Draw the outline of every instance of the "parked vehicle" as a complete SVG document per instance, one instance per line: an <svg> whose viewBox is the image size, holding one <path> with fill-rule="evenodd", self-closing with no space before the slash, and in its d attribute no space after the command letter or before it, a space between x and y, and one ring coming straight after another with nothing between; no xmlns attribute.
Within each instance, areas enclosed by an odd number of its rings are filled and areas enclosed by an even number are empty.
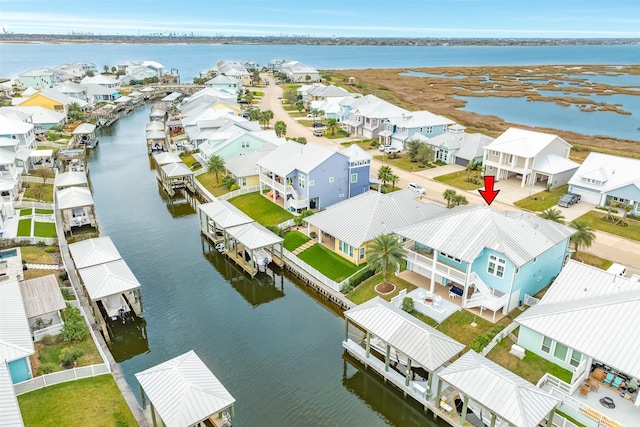
<svg viewBox="0 0 640 427"><path fill-rule="evenodd" d="M379 151L380 151L384 152L387 147L390 147L390 145L386 145L382 144L378 146Z"/></svg>
<svg viewBox="0 0 640 427"><path fill-rule="evenodd" d="M322 137L323 135L322 131L320 130L314 130L313 133L314 136L318 137Z"/></svg>
<svg viewBox="0 0 640 427"><path fill-rule="evenodd" d="M387 146L384 151L385 153L390 154L396 154L400 152L400 149L396 148L398 147L391 146Z"/></svg>
<svg viewBox="0 0 640 427"><path fill-rule="evenodd" d="M581 196L577 194L573 193L567 193L560 198L558 202L558 206L565 207L567 208L579 202L581 198Z"/></svg>
<svg viewBox="0 0 640 427"><path fill-rule="evenodd" d="M325 125L323 123L319 122L314 122L312 125L313 128L325 127Z"/></svg>
<svg viewBox="0 0 640 427"><path fill-rule="evenodd" d="M408 188L422 195L424 195L426 192L425 188L421 185L417 183L411 182L409 182L407 188Z"/></svg>

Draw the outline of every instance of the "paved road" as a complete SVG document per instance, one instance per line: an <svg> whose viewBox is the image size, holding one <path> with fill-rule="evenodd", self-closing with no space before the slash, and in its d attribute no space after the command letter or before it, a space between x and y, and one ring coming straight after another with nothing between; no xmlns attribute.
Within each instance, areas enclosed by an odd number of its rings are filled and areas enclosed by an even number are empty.
<svg viewBox="0 0 640 427"><path fill-rule="evenodd" d="M447 203L441 195L447 189L453 189L464 195L471 204L481 204L485 202L476 190L468 191L458 189L433 180L434 176L441 175L463 169L455 164L432 169L410 172L403 169L392 167L393 172L400 177L400 181L396 184L403 189L410 182L416 182L426 187L426 200L443 204ZM629 271L627 275L635 273L640 275L640 242L613 235L595 230L596 238L589 250L581 250L627 266ZM273 83L273 76L263 73L261 79L269 78L272 84L260 89L265 93L259 105L261 109L274 111L274 117L272 124L281 119L287 124L287 137L298 137L303 136L309 141L313 141L326 146L336 146L340 149L340 143L344 140L333 140L323 137L316 137L312 135L312 130L300 124L285 111L278 96L284 92L281 87ZM501 181L496 183L496 189L500 189L501 193L491 206L499 210L521 210L512 203L531 194L531 188L522 188L515 181ZM567 209L560 208L566 220L571 221L594 207L585 203L580 203ZM385 164L375 158L372 162L371 175L376 176L380 166ZM370 155L379 155L380 151L372 150ZM535 187L534 192L543 191L543 187Z"/></svg>

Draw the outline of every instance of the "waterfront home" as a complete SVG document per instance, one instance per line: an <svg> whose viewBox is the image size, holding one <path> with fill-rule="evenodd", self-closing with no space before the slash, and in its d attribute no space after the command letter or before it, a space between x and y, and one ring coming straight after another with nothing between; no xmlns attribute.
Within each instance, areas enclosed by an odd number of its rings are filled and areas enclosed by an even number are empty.
<svg viewBox="0 0 640 427"><path fill-rule="evenodd" d="M192 349L186 353L135 374L136 378L140 385L143 411L147 409L147 397L150 403L150 413L152 421L154 427L159 424L168 427L185 427L197 425L229 426L234 425L234 406L235 400L219 380L196 354Z"/></svg>
<svg viewBox="0 0 640 427"><path fill-rule="evenodd" d="M376 139L379 137L379 133L385 129L385 123L392 119L396 119L400 120L403 116L410 113L408 110L396 106L373 95L365 95L367 96L356 98L352 101L346 98L340 102L342 109L340 115L343 119L342 128L352 135L360 135L365 138Z"/></svg>
<svg viewBox="0 0 640 427"><path fill-rule="evenodd" d="M401 150L407 150L407 143L413 139L418 135L429 138L439 135L445 132L448 126L455 124L455 122L442 116L434 114L428 111L416 111L404 113L399 117L391 117L385 118L382 122L384 129L378 135L380 144L391 145Z"/></svg>
<svg viewBox="0 0 640 427"><path fill-rule="evenodd" d="M4 109L0 109L0 138L6 139L2 145L5 148L16 152L21 148L35 148L35 132L34 125L27 121L20 120L15 113ZM24 118L24 114L21 115L25 120L30 120L30 117ZM9 113L9 117L6 113Z"/></svg>
<svg viewBox="0 0 640 427"><path fill-rule="evenodd" d="M130 67L125 75L120 77L119 82L120 80L121 85L129 85L133 82L137 83L142 82L146 79L152 79L155 77L159 77L157 70L142 66L138 66L136 67Z"/></svg>
<svg viewBox="0 0 640 427"><path fill-rule="evenodd" d="M520 427L538 427L546 419L546 425L552 425L555 409L560 403L560 399L549 395L532 384L508 370L473 351L470 351L439 372L436 397L433 403L439 413L456 419L452 423L461 425L474 421L472 425L504 425Z"/></svg>
<svg viewBox="0 0 640 427"><path fill-rule="evenodd" d="M55 68L56 70L61 72L64 80L79 80L87 74L87 72L91 72L98 75L98 70L96 64L88 62L80 61L69 64L63 64Z"/></svg>
<svg viewBox="0 0 640 427"><path fill-rule="evenodd" d="M333 204L368 191L370 186L370 169L371 157L358 146L354 144L342 152L311 142L303 145L293 141L287 141L257 162L260 169L260 192L268 191L267 196L276 203L281 203L286 210L296 212L306 209L324 209Z"/></svg>
<svg viewBox="0 0 640 427"><path fill-rule="evenodd" d="M567 401L573 401L568 397L572 395L625 426L640 425L640 401L638 390L640 383L640 329L630 314L640 312L640 276L624 277L585 264L570 260L538 303L529 308L514 321L520 325L517 342L519 346L571 372L570 384L547 373L540 386L554 389L554 393ZM615 411L608 411L596 401L606 393L615 401ZM594 396L594 386L586 390L581 387L585 382L599 386L599 392Z"/></svg>
<svg viewBox="0 0 640 427"><path fill-rule="evenodd" d="M228 173L234 180L240 188L258 186L260 181L259 174L259 167L256 163L276 148L276 146L270 143L267 143L258 149L249 153L236 155L225 160L225 167Z"/></svg>
<svg viewBox="0 0 640 427"><path fill-rule="evenodd" d="M83 87L85 88L87 95L88 101L90 105L95 105L99 103L110 102L114 101L121 96L118 92L118 89L106 86L95 84L83 83Z"/></svg>
<svg viewBox="0 0 640 427"><path fill-rule="evenodd" d="M272 59L267 63L267 67L268 71L273 72L279 72L281 68L282 64L288 62L284 59Z"/></svg>
<svg viewBox="0 0 640 427"><path fill-rule="evenodd" d="M581 195L581 200L601 206L608 206L609 201L631 206L631 214L640 215L640 160L592 152L588 156L569 181L569 191Z"/></svg>
<svg viewBox="0 0 640 427"><path fill-rule="evenodd" d="M21 100L18 105L22 107L27 106L39 106L62 113L67 114L69 106L74 103L78 104L82 108L86 107L89 104L83 100L76 98L72 98L65 95L52 89L44 89L44 90L37 92L26 99Z"/></svg>
<svg viewBox="0 0 640 427"><path fill-rule="evenodd" d="M367 261L367 248L371 240L381 235L392 233L399 228L419 223L445 210L442 206L431 203L425 203L416 199L416 193L409 189L384 194L372 190L330 206L326 209L306 218L309 227L316 227L318 231L318 240L321 244L325 240L333 241L334 251L357 265Z"/></svg>
<svg viewBox="0 0 640 427"><path fill-rule="evenodd" d="M21 382L33 377L29 358L35 351L31 333L18 280L14 276L0 282L0 301L2 305L0 312L0 363L6 363L13 383Z"/></svg>
<svg viewBox="0 0 640 427"><path fill-rule="evenodd" d="M227 121L227 124L213 130L210 127L208 132L201 131L197 137L198 147L201 151L193 155L205 164L212 155L218 155L225 159L241 155L245 155L251 153L264 147L273 147L282 145L286 142L286 138L279 138L273 130L252 130L253 126L247 126L243 123L238 123L231 121ZM190 128L190 136L196 134Z"/></svg>
<svg viewBox="0 0 640 427"><path fill-rule="evenodd" d="M145 69L153 73L153 76L160 77L165 74L165 68L163 64L156 61L151 60L135 61L127 61L117 64L118 71L125 71L125 76L131 74L135 74L136 70Z"/></svg>
<svg viewBox="0 0 640 427"><path fill-rule="evenodd" d="M317 69L308 66L297 61L288 61L280 65L279 72L286 74L289 81L297 83L302 82L318 82L321 80L320 73Z"/></svg>
<svg viewBox="0 0 640 427"><path fill-rule="evenodd" d="M439 135L430 138L425 142L432 146L435 152L434 157L436 161L440 161L449 164L456 164L462 166L467 166L467 164L482 164L484 152L484 147L491 143L495 138L490 137L480 133L469 133L465 132L465 127L455 123L454 125L448 126L445 132Z"/></svg>
<svg viewBox="0 0 640 427"><path fill-rule="evenodd" d="M26 148L27 147L21 147L16 154L16 165L24 171L28 173L32 173L37 169L45 167L46 168L53 168L54 164L54 151L50 149L43 150Z"/></svg>
<svg viewBox="0 0 640 427"><path fill-rule="evenodd" d="M49 335L53 336L61 333L64 323L61 311L67 307L61 293L56 276L52 274L49 275L28 280L21 281L20 286L26 313L33 337L34 342L40 341L44 335Z"/></svg>
<svg viewBox="0 0 640 427"><path fill-rule="evenodd" d="M23 87L46 88L50 88L63 81L63 73L57 70L49 68L41 68L27 71L19 75L18 80Z"/></svg>
<svg viewBox="0 0 640 427"><path fill-rule="evenodd" d="M577 169L579 165L569 159L571 145L556 135L520 129L511 127L484 148L483 164L485 168L485 175L492 175L498 180L513 178L519 179L522 187L535 185L540 183L551 188L559 187L567 183Z"/></svg>
<svg viewBox="0 0 640 427"><path fill-rule="evenodd" d="M72 139L71 144L77 146L83 145L88 148L96 146L98 142L95 131L96 131L96 125L89 123L82 123L73 130L72 135L73 135Z"/></svg>
<svg viewBox="0 0 640 427"><path fill-rule="evenodd" d="M54 180L54 188L59 189L64 189L64 188L77 186L78 187L88 187L88 181L87 176L84 172L74 171L65 172L57 173Z"/></svg>
<svg viewBox="0 0 640 427"><path fill-rule="evenodd" d="M217 77L222 75L236 79L240 84L239 90L251 85L253 80L253 75L247 71L247 65L253 68L256 64L249 64L247 60L242 62L227 60L217 62L215 73Z"/></svg>
<svg viewBox="0 0 640 427"><path fill-rule="evenodd" d="M11 150L0 149L0 192L2 203L2 218L4 219L13 217L14 212L13 201L17 200L22 187L21 172L22 168L16 167L16 153Z"/></svg>
<svg viewBox="0 0 640 427"><path fill-rule="evenodd" d="M221 74L204 83L206 87L213 88L225 93L238 96L237 95L243 92L244 89L240 81L236 78Z"/></svg>
<svg viewBox="0 0 640 427"><path fill-rule="evenodd" d="M380 297L376 297L344 312L346 325L343 347L358 360L375 371L392 384L425 406L433 396L434 379L443 366L463 352L465 346ZM373 356L372 351L377 352L379 357Z"/></svg>
<svg viewBox="0 0 640 427"><path fill-rule="evenodd" d="M87 102L88 100L86 87L68 80L53 87L53 91L54 90L67 96L71 98L75 98Z"/></svg>
<svg viewBox="0 0 640 427"><path fill-rule="evenodd" d="M88 187L67 187L69 188L59 189L54 193L57 200L56 206L57 210L61 211L63 229L67 232L72 232L76 229L85 226L97 227L97 223L95 217L93 197Z"/></svg>
<svg viewBox="0 0 640 427"><path fill-rule="evenodd" d="M83 78L79 83L84 86L90 85L94 85L93 84L102 86L110 89L114 89L114 91L118 91L120 84L119 80L113 79L103 75L99 74L92 77L87 76Z"/></svg>
<svg viewBox="0 0 640 427"><path fill-rule="evenodd" d="M453 299L461 298L461 306L465 308L480 307L481 312L485 309L493 311L493 320L498 311L507 314L521 304L526 295L534 295L550 283L561 270L568 254L569 237L576 231L559 223L542 219L532 214L510 211L500 212L483 205L456 206L421 223L395 230L397 234L407 239L406 250L407 269L424 276L431 293L447 291Z"/></svg>
<svg viewBox="0 0 640 427"><path fill-rule="evenodd" d="M51 129L52 127L63 126L66 121L66 115L62 112L56 111L39 106L13 106L9 107L2 107L0 110L4 110L18 112L26 114L30 116L29 122L34 125L34 131L36 135L40 135Z"/></svg>

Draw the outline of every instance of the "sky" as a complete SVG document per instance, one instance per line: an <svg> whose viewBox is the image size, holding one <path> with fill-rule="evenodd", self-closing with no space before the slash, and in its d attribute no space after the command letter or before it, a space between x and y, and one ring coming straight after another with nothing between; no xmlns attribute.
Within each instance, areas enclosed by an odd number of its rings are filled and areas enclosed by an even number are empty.
<svg viewBox="0 0 640 427"><path fill-rule="evenodd" d="M640 0L393 0L389 1L369 0L318 1L192 0L171 1L163 0L0 0L0 23L4 31L13 33L54 34L89 33L100 35L144 35L173 33L206 36L286 36L369 37L453 37L545 38L640 38Z"/></svg>

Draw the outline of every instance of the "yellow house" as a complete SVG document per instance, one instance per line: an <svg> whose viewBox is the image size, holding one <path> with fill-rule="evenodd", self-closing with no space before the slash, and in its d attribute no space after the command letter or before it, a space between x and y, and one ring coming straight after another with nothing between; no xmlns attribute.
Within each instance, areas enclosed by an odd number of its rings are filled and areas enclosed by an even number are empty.
<svg viewBox="0 0 640 427"><path fill-rule="evenodd" d="M421 200L419 194L410 189L405 189L385 194L375 191L370 191L330 206L323 211L313 214L305 219L310 233L312 227L317 228L317 238L320 243L333 242L333 249L339 255L358 265L367 261L367 248L370 242L377 237L384 234L391 234L397 229L422 222L445 210L442 206L432 203L426 203Z"/></svg>
<svg viewBox="0 0 640 427"><path fill-rule="evenodd" d="M275 145L266 142L261 148L251 153L238 155L225 160L225 166L228 172L236 182L240 188L259 186L260 180L258 172L258 167L256 163L270 152L275 149Z"/></svg>
<svg viewBox="0 0 640 427"><path fill-rule="evenodd" d="M86 101L79 99L69 97L63 94L50 89L45 89L34 94L30 97L19 104L19 106L40 106L54 111L61 112L66 114L68 106L75 102L84 108L87 104Z"/></svg>

